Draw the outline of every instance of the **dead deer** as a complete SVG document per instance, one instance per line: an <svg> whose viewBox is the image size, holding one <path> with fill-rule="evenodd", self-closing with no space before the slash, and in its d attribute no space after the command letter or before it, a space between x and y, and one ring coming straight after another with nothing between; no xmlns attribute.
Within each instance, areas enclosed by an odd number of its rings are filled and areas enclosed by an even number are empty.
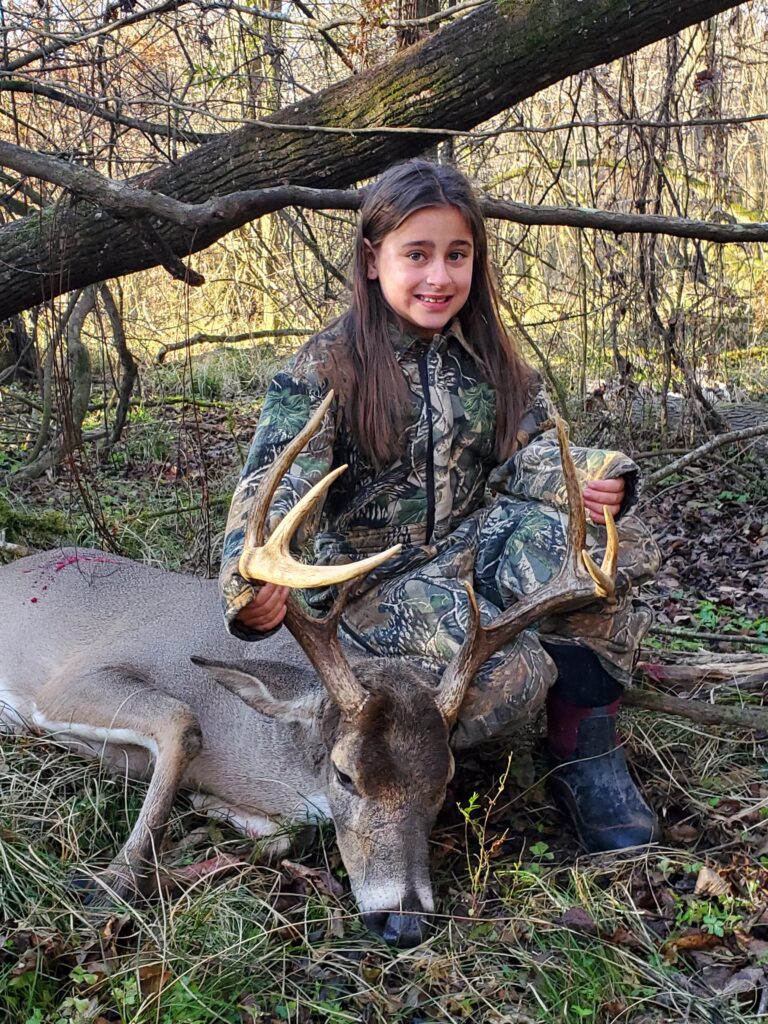
<svg viewBox="0 0 768 1024"><path fill-rule="evenodd" d="M428 840L454 769L449 737L472 677L485 660L538 618L613 596L618 541L612 523L602 568L585 553L585 515L563 425L558 425L570 510L568 556L558 576L483 627L471 591L465 643L439 678L399 659L374 658L352 650L339 640L337 628L351 582L340 588L334 607L323 619L312 618L292 596L286 621L293 639L283 630L253 646L228 636L221 622L217 582L160 570L97 551L70 549L37 554L0 568L0 719L13 729L49 734L67 746L102 759L117 770L151 780L140 814L119 854L99 879L107 899L129 898L150 879L177 789L191 790L193 804L203 812L222 817L252 837L272 837L276 853L285 851L284 824L331 817L355 899L367 925L391 943L406 947L422 941L434 906L428 866ZM327 402L271 468L257 495L240 566L244 578L315 587L348 582L391 556L397 548L351 565L318 567L295 562L288 551L292 533L342 468L320 482L262 544L267 511L278 482L321 422Z"/></svg>

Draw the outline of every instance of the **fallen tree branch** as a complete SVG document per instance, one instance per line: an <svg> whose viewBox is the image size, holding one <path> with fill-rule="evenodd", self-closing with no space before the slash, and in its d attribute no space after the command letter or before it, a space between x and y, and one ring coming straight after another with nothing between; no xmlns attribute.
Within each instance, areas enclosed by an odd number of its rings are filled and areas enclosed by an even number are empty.
<svg viewBox="0 0 768 1024"><path fill-rule="evenodd" d="M755 426L718 435L687 454L647 476L644 483L644 489L650 489L663 480L722 446L768 434L768 421Z"/></svg>
<svg viewBox="0 0 768 1024"><path fill-rule="evenodd" d="M124 219L154 216L186 228L208 228L215 224L242 223L289 206L305 207L311 209L358 210L365 190L323 189L287 186L237 192L198 203L183 202L162 193L141 188L134 184L109 178L89 168L0 140L0 165L68 189L77 195L91 200ZM615 234L630 233L660 234L725 243L768 242L768 223L717 224L698 220L654 215L620 213L584 208L530 205L483 196L480 203L485 216L527 225L569 226L610 231ZM284 130L317 131L335 131L324 126L283 125ZM363 131L379 132L372 128Z"/></svg>
<svg viewBox="0 0 768 1024"><path fill-rule="evenodd" d="M756 656L749 656L742 660L716 659L694 663L669 664L646 660L638 662L637 673L662 689L670 688L691 690L701 687L724 685L748 691L761 689L768 684L768 658Z"/></svg>
<svg viewBox="0 0 768 1024"><path fill-rule="evenodd" d="M751 731L768 732L768 709L761 707L744 706L740 707L711 704L703 701L680 697L641 688L634 687L625 689L622 698L623 705L675 716L684 717L702 725L727 726Z"/></svg>

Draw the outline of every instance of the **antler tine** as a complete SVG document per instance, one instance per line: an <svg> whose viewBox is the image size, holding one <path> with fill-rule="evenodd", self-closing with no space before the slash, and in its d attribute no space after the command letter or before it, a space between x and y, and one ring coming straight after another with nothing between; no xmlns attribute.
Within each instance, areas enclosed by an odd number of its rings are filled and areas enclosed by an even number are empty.
<svg viewBox="0 0 768 1024"><path fill-rule="evenodd" d="M582 494L570 449L567 423L558 415L555 419L569 510L569 518L567 536L567 552L575 571L579 572L583 564L595 583L597 596L610 599L615 598L615 581L618 553L618 537L613 516L607 508L603 506L607 536L607 544L602 564L598 567L586 548L586 521Z"/></svg>
<svg viewBox="0 0 768 1024"><path fill-rule="evenodd" d="M561 462L565 485L569 514L567 532L566 562L570 563L577 571L580 564L580 556L586 545L586 522L582 496L576 469L570 450L568 424L559 416L555 416L555 424L561 456Z"/></svg>
<svg viewBox="0 0 768 1024"><path fill-rule="evenodd" d="M318 588L340 583L362 576L401 551L401 545L397 545L375 555L344 565L318 566L302 563L293 558L290 552L290 543L297 529L330 486L347 469L346 465L338 467L313 486L283 518L266 542L264 536L269 506L280 481L298 454L317 430L333 398L331 390L306 426L282 451L262 479L254 497L248 519L245 542L239 562L239 572L247 580L270 582L294 588Z"/></svg>
<svg viewBox="0 0 768 1024"><path fill-rule="evenodd" d="M246 547L256 547L263 545L267 516L272 499L282 478L300 452L317 431L334 397L334 392L331 390L302 430L282 450L263 476L257 488L250 508L245 537Z"/></svg>
<svg viewBox="0 0 768 1024"><path fill-rule="evenodd" d="M527 627L549 615L571 611L598 598L612 600L615 596L615 578L618 553L618 536L611 512L604 506L607 535L607 547L601 566L597 566L586 550L586 521L582 496L564 422L558 416L556 423L569 509L566 556L558 574L537 591L524 597L498 616L487 626L482 626L476 600L470 584L465 584L469 594L469 619L465 641L442 675L437 703L449 724L457 717L468 686L481 665Z"/></svg>
<svg viewBox="0 0 768 1024"><path fill-rule="evenodd" d="M467 689L478 668L493 652L484 653L486 645L485 632L480 623L480 614L473 588L469 583L464 583L469 599L468 611L469 617L464 642L443 673L438 691L437 702L439 709L450 726L456 720Z"/></svg>

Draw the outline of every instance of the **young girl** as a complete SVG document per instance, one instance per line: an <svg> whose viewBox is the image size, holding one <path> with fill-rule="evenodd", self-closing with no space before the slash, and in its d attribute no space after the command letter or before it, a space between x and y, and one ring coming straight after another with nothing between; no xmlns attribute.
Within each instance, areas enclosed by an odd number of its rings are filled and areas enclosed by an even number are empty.
<svg viewBox="0 0 768 1024"><path fill-rule="evenodd" d="M237 574L248 509L262 471L299 431L332 387L336 396L319 432L282 480L271 509L269 528L332 467L348 462L348 471L329 489L323 509L306 528L309 561L321 564L349 562L401 542L403 552L363 579L344 613L342 627L348 639L377 655L411 657L439 672L462 644L467 594L462 580L472 581L484 620L546 582L559 569L565 549L566 498L549 402L538 378L515 349L500 319L482 214L468 181L454 168L415 160L390 168L366 194L357 231L349 310L305 345L272 383L229 514L220 577L227 626L240 639L257 639L280 626L288 590L268 583L255 589ZM555 618L522 635L483 666L469 690L453 742L461 749L520 727L547 702L553 788L588 851L644 844L656 837L657 821L631 780L614 727L619 698L651 616L625 594L629 584L650 577L658 567L658 550L629 512L635 500L638 468L622 453L574 448L574 460L585 481L584 503L594 523L603 523L604 504L619 518L623 596L616 609L595 608ZM308 596L314 607L325 608L330 595L317 591ZM591 524L589 545L599 547L604 531Z"/></svg>

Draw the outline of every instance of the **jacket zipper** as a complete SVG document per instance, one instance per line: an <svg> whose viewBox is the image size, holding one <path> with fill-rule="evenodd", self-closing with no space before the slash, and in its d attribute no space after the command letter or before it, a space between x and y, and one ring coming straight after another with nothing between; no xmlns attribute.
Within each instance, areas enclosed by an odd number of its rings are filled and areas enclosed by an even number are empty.
<svg viewBox="0 0 768 1024"><path fill-rule="evenodd" d="M426 410L428 432L427 445L426 481L427 497L427 515L425 543L430 543L434 527L435 513L434 447L432 407L430 393L427 360L427 352L419 355L419 372Z"/></svg>

